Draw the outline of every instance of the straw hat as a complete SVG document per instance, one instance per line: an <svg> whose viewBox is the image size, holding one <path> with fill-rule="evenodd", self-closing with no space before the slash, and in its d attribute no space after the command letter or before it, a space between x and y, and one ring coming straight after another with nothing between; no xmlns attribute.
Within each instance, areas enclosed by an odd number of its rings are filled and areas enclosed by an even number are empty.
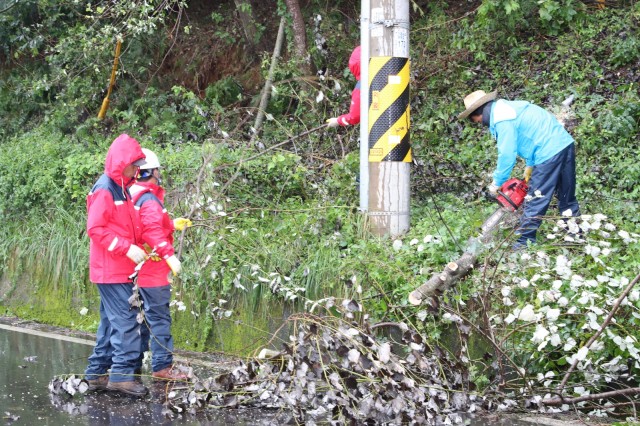
<svg viewBox="0 0 640 426"><path fill-rule="evenodd" d="M467 117L474 111L481 106L490 101L494 100L497 96L497 91L490 92L488 95L484 90L479 90L467 95L464 99L465 110L457 116L459 119L463 119Z"/></svg>

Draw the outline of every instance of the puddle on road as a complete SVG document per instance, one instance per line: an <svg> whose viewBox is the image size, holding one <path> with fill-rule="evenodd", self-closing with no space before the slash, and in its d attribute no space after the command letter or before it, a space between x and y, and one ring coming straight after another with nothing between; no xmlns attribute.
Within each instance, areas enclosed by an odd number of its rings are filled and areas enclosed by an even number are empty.
<svg viewBox="0 0 640 426"><path fill-rule="evenodd" d="M3 419L3 424L20 425L139 425L143 424L166 425L182 424L197 425L261 425L286 424L292 417L287 413L259 409L211 410L193 415L186 414L170 419L164 415L161 397L165 391L165 385L160 383L155 384L149 379L145 379L145 383L150 389L150 396L144 400L136 399L112 393L99 393L73 397L49 395L48 384L55 375L82 374L92 350L91 346L8 330L0 329L0 415Z"/></svg>

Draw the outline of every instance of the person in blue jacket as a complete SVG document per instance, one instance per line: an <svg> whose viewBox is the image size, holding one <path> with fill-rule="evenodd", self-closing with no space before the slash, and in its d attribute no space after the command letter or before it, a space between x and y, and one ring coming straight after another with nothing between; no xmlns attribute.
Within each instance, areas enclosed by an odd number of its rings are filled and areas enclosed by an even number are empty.
<svg viewBox="0 0 640 426"><path fill-rule="evenodd" d="M529 177L529 190L520 224L516 232L519 236L513 248L519 248L535 242L537 230L541 223L541 218L546 214L553 195L557 195L559 212L564 215L579 216L580 210L576 195L575 148L574 140L553 115L537 105L524 101L509 101L497 98L497 91L487 93L479 89L464 98L465 111L457 115L459 119L469 118L473 122L489 127L490 133L497 142L498 154L497 165L493 173L493 180L488 191L495 195L500 187L509 177L518 157L526 160L525 176Z"/></svg>

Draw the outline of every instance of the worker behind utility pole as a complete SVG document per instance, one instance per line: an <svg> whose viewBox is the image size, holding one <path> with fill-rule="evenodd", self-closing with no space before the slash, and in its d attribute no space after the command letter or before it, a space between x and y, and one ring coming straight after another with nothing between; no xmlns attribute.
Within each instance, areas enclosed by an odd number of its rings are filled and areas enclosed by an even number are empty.
<svg viewBox="0 0 640 426"><path fill-rule="evenodd" d="M181 270L181 263L174 253L173 240L173 232L191 226L191 221L180 217L172 221L163 204L165 191L161 185L160 164L157 156L153 151L143 148L147 163L141 167L138 180L130 189L142 229L142 239L149 258L138 271L137 280L140 295L143 301L144 318L142 352L146 351L150 345L152 353L152 378L162 380L186 381L189 377L173 365L173 341L171 333L171 316L169 308L171 293L169 276L172 272L175 277Z"/></svg>
<svg viewBox="0 0 640 426"><path fill-rule="evenodd" d="M360 75L361 53L361 47L357 46L352 52L349 62L349 68L351 72L356 79L357 83L351 94L351 103L349 112L338 117L333 117L327 120L327 126L331 128L342 126L355 125L360 123Z"/></svg>
<svg viewBox="0 0 640 426"><path fill-rule="evenodd" d="M489 127L490 133L497 142L498 154L497 165L493 173L493 181L489 187L489 192L496 195L499 188L509 177L518 157L525 159L527 168L525 172L529 186L528 195L516 234L519 236L512 249L516 250L526 247L528 243L534 243L541 219L546 213L555 192L558 199L558 207L561 215L580 216L580 210L576 195L575 150L574 140L552 114L533 104L525 101L509 101L502 99L496 100L497 92L486 93L479 89L464 98L465 111L457 115L459 119L469 118L473 122Z"/></svg>
<svg viewBox="0 0 640 426"><path fill-rule="evenodd" d="M96 342L85 373L89 391L113 390L136 396L146 396L147 388L134 378L135 370L140 366L139 351L141 346L140 327L136 320L136 312L130 309L129 299L133 289L131 275L137 265L145 260L147 254L141 247L141 231L128 187L135 179L139 167L145 163L145 156L138 142L126 134L122 134L112 142L106 157L104 173L94 185L87 197L87 233L90 239L89 263L90 281L96 284L100 297L100 323L97 331Z"/></svg>

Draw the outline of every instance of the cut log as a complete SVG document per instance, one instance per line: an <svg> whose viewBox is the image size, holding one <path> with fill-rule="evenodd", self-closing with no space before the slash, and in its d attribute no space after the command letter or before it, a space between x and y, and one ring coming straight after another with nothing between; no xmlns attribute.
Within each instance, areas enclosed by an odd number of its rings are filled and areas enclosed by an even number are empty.
<svg viewBox="0 0 640 426"><path fill-rule="evenodd" d="M467 243L467 247L462 255L458 260L448 263L444 271L435 273L428 281L409 294L409 302L413 305L419 305L425 300L433 296L440 295L447 289L470 272L475 265L478 256L484 249L487 245L493 241L500 224L513 221L517 217L516 214L504 208L499 208L485 221L481 227L480 234L476 237L470 238Z"/></svg>

